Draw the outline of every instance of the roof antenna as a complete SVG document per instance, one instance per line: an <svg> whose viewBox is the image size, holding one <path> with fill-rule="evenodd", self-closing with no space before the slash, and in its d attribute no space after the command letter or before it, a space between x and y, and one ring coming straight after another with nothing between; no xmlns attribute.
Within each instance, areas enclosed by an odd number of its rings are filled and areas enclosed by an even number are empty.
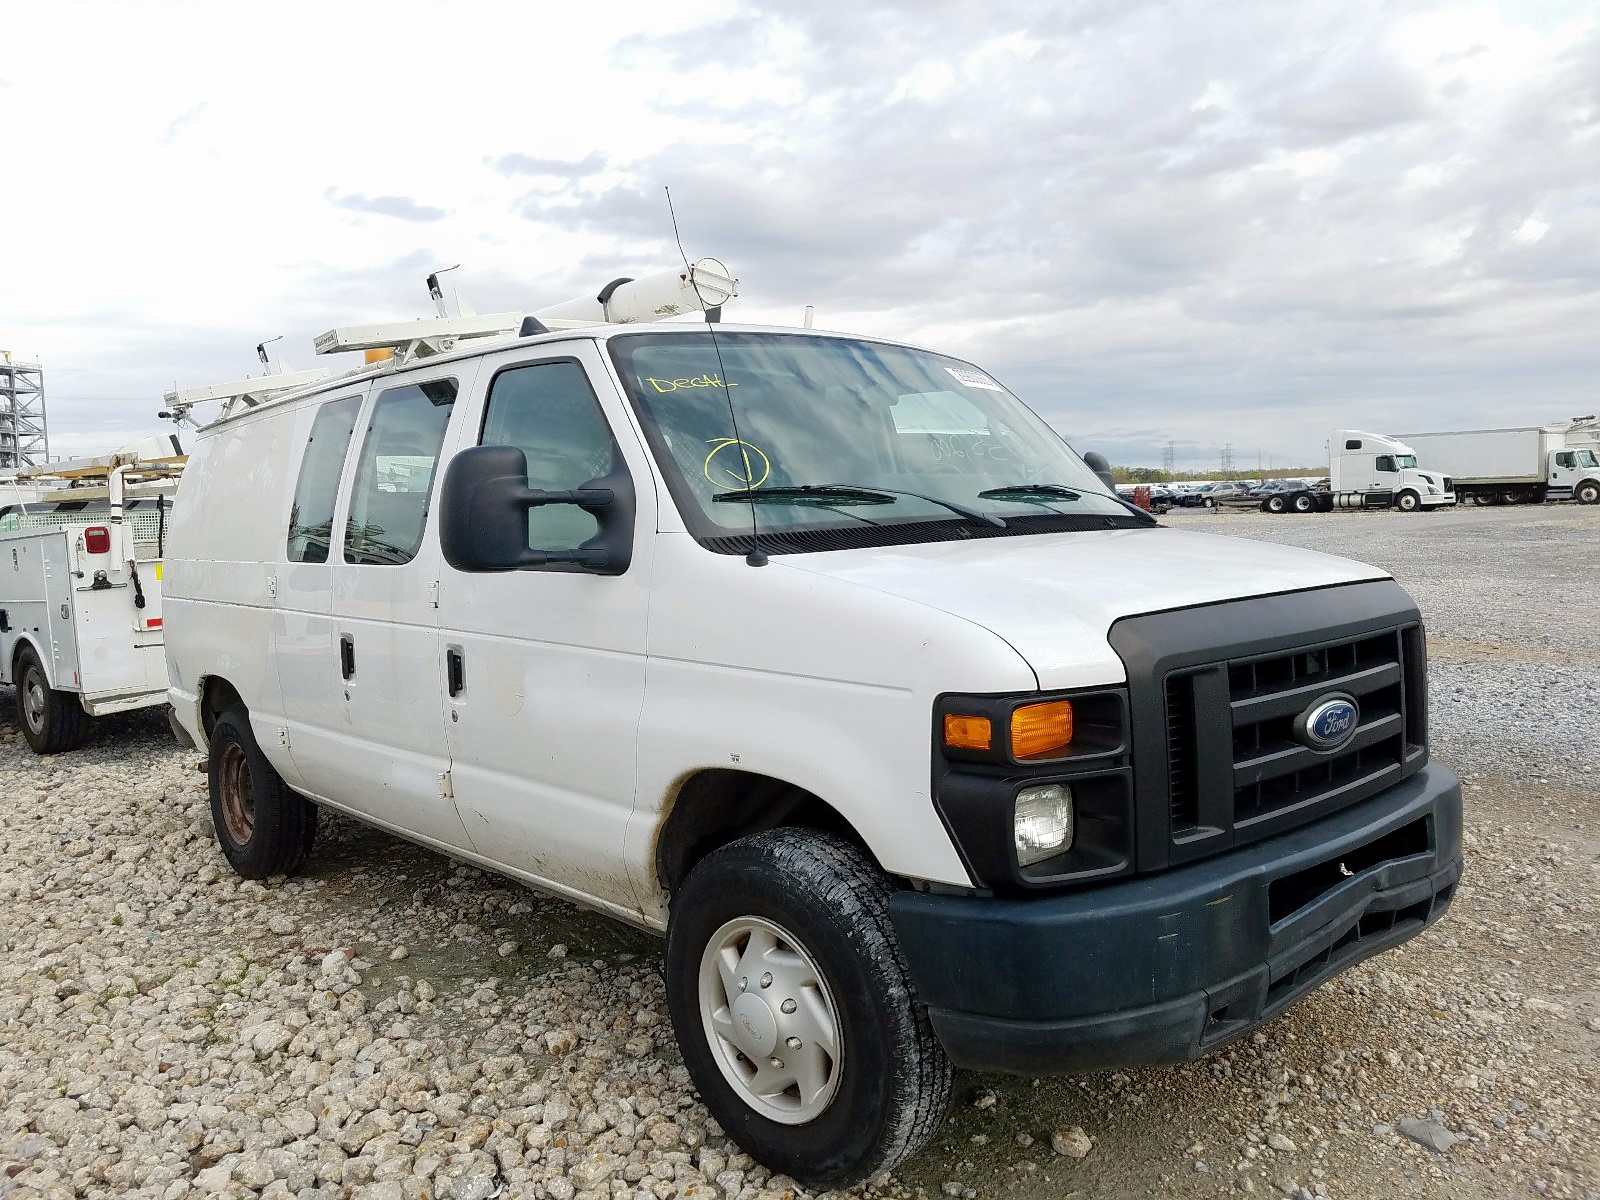
<svg viewBox="0 0 1600 1200"><path fill-rule="evenodd" d="M438 316L444 318L449 316L439 282L440 275L459 268L460 263L438 270L427 276L426 283L430 296L435 304Z"/></svg>
<svg viewBox="0 0 1600 1200"><path fill-rule="evenodd" d="M284 335L279 335L273 338L267 339L257 345L256 350L259 359L263 366L270 371L271 365L266 346L282 339Z"/></svg>
<svg viewBox="0 0 1600 1200"><path fill-rule="evenodd" d="M724 383L723 391L727 400L734 438L746 467L745 481L747 492L752 493L749 498L752 544L746 559L748 565L756 567L767 565L768 559L760 547L753 474L746 446L739 433L731 383L721 356L714 323L709 308L706 313L708 330L719 366L719 377ZM674 235L689 281L702 301L693 271L682 245L669 187L664 186ZM715 309L720 320L720 305Z"/></svg>

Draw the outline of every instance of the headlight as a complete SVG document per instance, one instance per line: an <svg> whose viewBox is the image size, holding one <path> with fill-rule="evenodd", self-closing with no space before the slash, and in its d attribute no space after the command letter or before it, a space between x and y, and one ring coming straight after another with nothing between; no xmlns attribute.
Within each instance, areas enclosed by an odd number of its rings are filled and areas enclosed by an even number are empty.
<svg viewBox="0 0 1600 1200"><path fill-rule="evenodd" d="M1014 812L1014 839L1019 867L1025 867L1064 852L1071 847L1074 833L1072 791L1067 784L1055 783L1026 788L1017 794Z"/></svg>

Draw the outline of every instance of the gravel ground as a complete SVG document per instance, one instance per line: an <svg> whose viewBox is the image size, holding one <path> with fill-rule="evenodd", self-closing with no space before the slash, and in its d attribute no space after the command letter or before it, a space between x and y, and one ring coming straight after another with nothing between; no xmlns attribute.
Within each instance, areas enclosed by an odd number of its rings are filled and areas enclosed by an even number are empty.
<svg viewBox="0 0 1600 1200"><path fill-rule="evenodd" d="M195 754L176 752L162 722L146 713L99 722L83 752L45 760L29 755L0 690L0 1197L228 1195L483 1200L489 1196L741 1198L792 1191L732 1147L696 1101L665 1023L657 941L343 819L326 817L310 871L265 885L234 879L215 847ZM1468 790L1467 874L1450 915L1425 936L1341 976L1243 1043L1186 1066L1036 1082L962 1073L951 1118L928 1151L865 1191L883 1197L1265 1196L1600 1197L1600 992L1596 985L1600 842L1592 746L1600 635L1583 569L1600 533L1600 510L1557 507L1425 514L1171 514L1169 524L1289 542L1384 564L1413 591L1430 623L1435 755L1462 771Z"/></svg>

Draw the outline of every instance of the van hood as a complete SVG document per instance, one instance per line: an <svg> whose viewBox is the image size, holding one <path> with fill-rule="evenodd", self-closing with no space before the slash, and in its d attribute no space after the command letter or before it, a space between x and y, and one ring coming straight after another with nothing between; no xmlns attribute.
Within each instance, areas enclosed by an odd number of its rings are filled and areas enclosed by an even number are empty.
<svg viewBox="0 0 1600 1200"><path fill-rule="evenodd" d="M1122 681L1126 671L1106 639L1112 624L1122 617L1238 599L1388 578L1387 572L1351 560L1272 543L1162 528L1147 528L1007 537L894 546L776 557L772 564L845 581L970 620L1008 642L1029 664L1043 689L1093 686Z"/></svg>

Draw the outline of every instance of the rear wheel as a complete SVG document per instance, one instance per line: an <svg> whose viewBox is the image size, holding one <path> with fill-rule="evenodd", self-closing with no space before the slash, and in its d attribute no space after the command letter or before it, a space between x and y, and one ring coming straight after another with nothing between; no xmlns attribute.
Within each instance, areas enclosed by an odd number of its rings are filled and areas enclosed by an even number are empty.
<svg viewBox="0 0 1600 1200"><path fill-rule="evenodd" d="M1274 495L1266 499L1264 506L1267 512L1275 514L1281 514L1286 511L1288 503L1285 497L1281 495Z"/></svg>
<svg viewBox="0 0 1600 1200"><path fill-rule="evenodd" d="M833 835L805 829L777 829L732 842L699 862L672 899L666 962L669 1005L683 1058L703 1101L724 1130L760 1163L818 1190L846 1187L889 1169L927 1144L944 1116L951 1090L951 1068L915 995L888 916L889 883L858 847Z"/></svg>
<svg viewBox="0 0 1600 1200"><path fill-rule="evenodd" d="M1292 503L1295 513L1305 514L1312 512L1316 506L1315 498L1308 494L1302 493L1295 496Z"/></svg>
<svg viewBox="0 0 1600 1200"><path fill-rule="evenodd" d="M18 718L25 740L37 754L51 754L79 749L87 738L89 716L76 695L51 688L48 677L33 646L24 646L18 654L15 675Z"/></svg>
<svg viewBox="0 0 1600 1200"><path fill-rule="evenodd" d="M211 732L208 771L211 808L218 843L236 874L255 879L297 871L308 857L315 838L317 815L316 806L289 788L261 752L255 740L246 708L238 705L220 714Z"/></svg>

